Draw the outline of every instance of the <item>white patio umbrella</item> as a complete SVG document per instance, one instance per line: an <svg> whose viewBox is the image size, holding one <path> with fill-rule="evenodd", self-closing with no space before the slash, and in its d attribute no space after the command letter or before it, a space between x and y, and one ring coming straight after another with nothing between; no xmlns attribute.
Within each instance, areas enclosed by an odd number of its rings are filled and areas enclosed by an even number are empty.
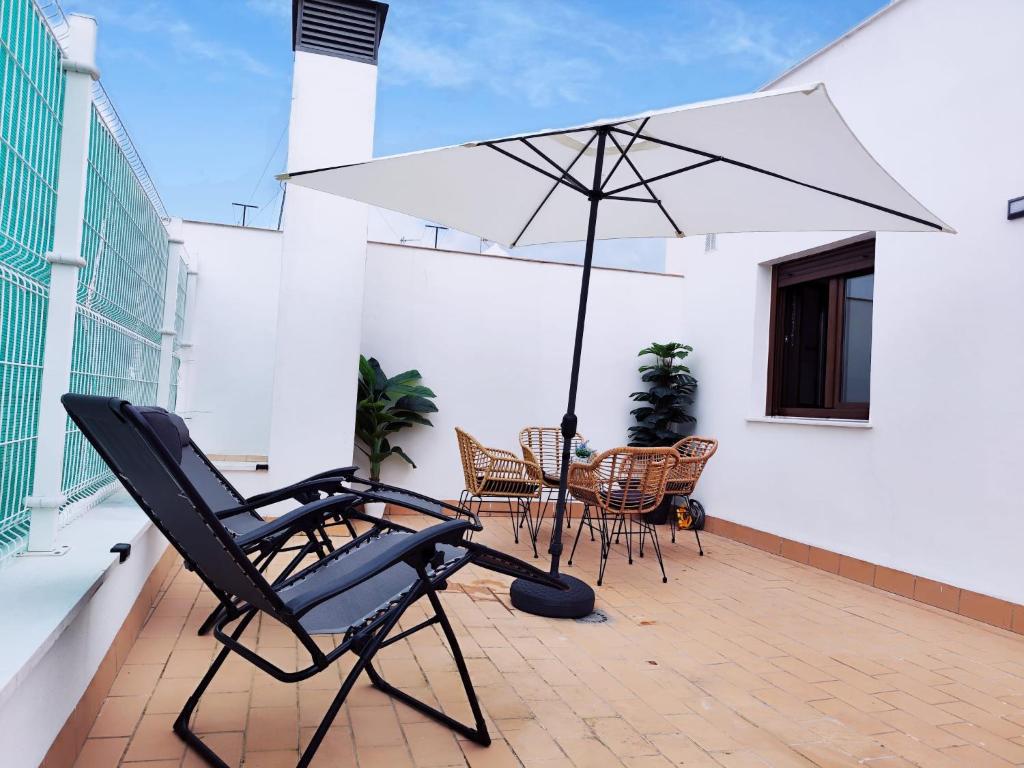
<svg viewBox="0 0 1024 768"><path fill-rule="evenodd" d="M710 233L789 231L877 231L954 232L895 181L856 138L832 103L823 83L696 104L557 130L549 130L376 159L367 162L284 174L281 180L430 220L507 246L586 240L567 412L560 425L565 436L559 489L550 547L552 573L558 574L571 436L576 432L575 403L594 241L598 239L672 237ZM520 608L547 615L580 615L593 607L593 591L577 579L563 576L574 587L567 596L553 595L521 582L514 585L513 599Z"/></svg>

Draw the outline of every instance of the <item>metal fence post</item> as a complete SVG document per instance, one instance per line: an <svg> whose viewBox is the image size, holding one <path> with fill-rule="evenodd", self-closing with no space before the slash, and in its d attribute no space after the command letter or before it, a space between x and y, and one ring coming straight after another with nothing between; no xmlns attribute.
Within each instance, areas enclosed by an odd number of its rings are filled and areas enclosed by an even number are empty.
<svg viewBox="0 0 1024 768"><path fill-rule="evenodd" d="M188 411L189 391L187 384L192 364L194 360L193 355L194 319L198 285L198 275L197 254L190 252L187 260L186 285L186 294L187 298L185 315L180 337L176 339L181 357L181 364L178 372L179 384L176 406L176 410L187 420L188 416L183 415Z"/></svg>
<svg viewBox="0 0 1024 768"><path fill-rule="evenodd" d="M168 247L163 319L161 330L161 343L157 395L157 405L172 410L171 400L172 360L176 335L176 315L178 282L180 265L183 259L184 241L181 236L180 219L172 219L168 225Z"/></svg>
<svg viewBox="0 0 1024 768"><path fill-rule="evenodd" d="M32 494L25 502L31 513L29 552L61 554L55 547L59 511L65 500L61 490L67 418L59 399L69 389L79 271L86 263L81 253L92 100L92 81L100 78L95 63L96 23L93 18L71 14L66 49L68 57L61 63L66 75L53 247L45 256L51 267L39 414Z"/></svg>

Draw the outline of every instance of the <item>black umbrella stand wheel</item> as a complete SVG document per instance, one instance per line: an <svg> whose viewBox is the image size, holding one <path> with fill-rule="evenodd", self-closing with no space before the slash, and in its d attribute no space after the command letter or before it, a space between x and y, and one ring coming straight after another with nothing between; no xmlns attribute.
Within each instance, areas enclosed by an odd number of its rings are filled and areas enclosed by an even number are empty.
<svg viewBox="0 0 1024 768"><path fill-rule="evenodd" d="M535 615L553 618L566 618L573 619L585 617L593 612L595 603L595 592L589 585L575 577L560 573L556 577L569 587L568 591L562 591L542 586L519 578L512 583L510 590L511 603L515 608Z"/></svg>

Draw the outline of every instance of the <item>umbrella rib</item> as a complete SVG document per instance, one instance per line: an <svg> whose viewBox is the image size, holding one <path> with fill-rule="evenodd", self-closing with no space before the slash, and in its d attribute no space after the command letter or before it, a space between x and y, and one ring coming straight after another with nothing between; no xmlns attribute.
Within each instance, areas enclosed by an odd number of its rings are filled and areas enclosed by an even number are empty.
<svg viewBox="0 0 1024 768"><path fill-rule="evenodd" d="M528 219L525 224L511 244L512 247L516 247L519 241L533 222L536 217L558 187L558 182L552 186ZM594 132L567 167L567 171L571 169L582 156L593 142L598 133ZM497 149L496 146L491 148Z"/></svg>
<svg viewBox="0 0 1024 768"><path fill-rule="evenodd" d="M648 117L643 120L635 133L633 133L624 150L611 133L608 134L619 151L620 155L613 166L611 170L605 178L601 185L602 191L613 176L631 148L636 139L644 129L650 118Z"/></svg>
<svg viewBox="0 0 1024 768"><path fill-rule="evenodd" d="M650 136L645 135L640 138L672 148L709 158L704 164L716 161L720 161L741 168L758 173L861 205L942 231L942 226L933 222L878 204L849 195L805 182L756 166L726 157L713 155L707 152ZM615 127L610 127L611 131L629 135L629 133Z"/></svg>
<svg viewBox="0 0 1024 768"><path fill-rule="evenodd" d="M564 169L560 166L546 154L530 142L528 138L524 138L519 140L557 170L565 178L572 182L578 189L582 193L588 194L589 190L566 169Z"/></svg>
<svg viewBox="0 0 1024 768"><path fill-rule="evenodd" d="M661 201L656 198L646 198L625 196L602 195L601 200L609 200L644 203L651 203L661 205Z"/></svg>
<svg viewBox="0 0 1024 768"><path fill-rule="evenodd" d="M640 181L611 190L607 195L614 195L637 187L649 185L652 182L660 180L692 170L717 162L723 158L714 157L690 165L667 172L645 179L641 177Z"/></svg>
<svg viewBox="0 0 1024 768"><path fill-rule="evenodd" d="M630 140L625 150L621 148L613 133L608 133L611 140L620 151L620 159L624 159L642 184L650 196L652 201L657 203L660 210L678 237L684 234L669 213L661 201L655 194L650 185L650 180L645 180L643 176L632 161L627 155L628 151L634 140L641 132L643 125ZM627 198L611 197L617 192L615 190L607 195L613 199L629 199ZM612 177L609 175L608 180Z"/></svg>
<svg viewBox="0 0 1024 768"><path fill-rule="evenodd" d="M586 190L567 180L563 177L556 176L540 167L492 143L486 142L482 146L487 146L492 149L529 168L553 180L558 184L563 184L571 189L582 194L588 194Z"/></svg>

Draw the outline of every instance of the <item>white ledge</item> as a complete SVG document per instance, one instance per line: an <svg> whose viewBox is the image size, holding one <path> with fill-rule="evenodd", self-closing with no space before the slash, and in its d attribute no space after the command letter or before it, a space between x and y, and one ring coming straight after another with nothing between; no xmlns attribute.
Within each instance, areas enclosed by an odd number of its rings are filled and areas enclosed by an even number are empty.
<svg viewBox="0 0 1024 768"><path fill-rule="evenodd" d="M58 543L74 543L69 553L59 558L12 558L0 575L0 706L9 699L103 583L111 569L119 567L118 556L109 552L110 546L118 542L136 543L152 525L132 500L122 493L100 504L59 532Z"/></svg>
<svg viewBox="0 0 1024 768"><path fill-rule="evenodd" d="M780 424L857 429L871 429L874 425L868 420L812 418L770 416L748 416L745 421L757 423Z"/></svg>

